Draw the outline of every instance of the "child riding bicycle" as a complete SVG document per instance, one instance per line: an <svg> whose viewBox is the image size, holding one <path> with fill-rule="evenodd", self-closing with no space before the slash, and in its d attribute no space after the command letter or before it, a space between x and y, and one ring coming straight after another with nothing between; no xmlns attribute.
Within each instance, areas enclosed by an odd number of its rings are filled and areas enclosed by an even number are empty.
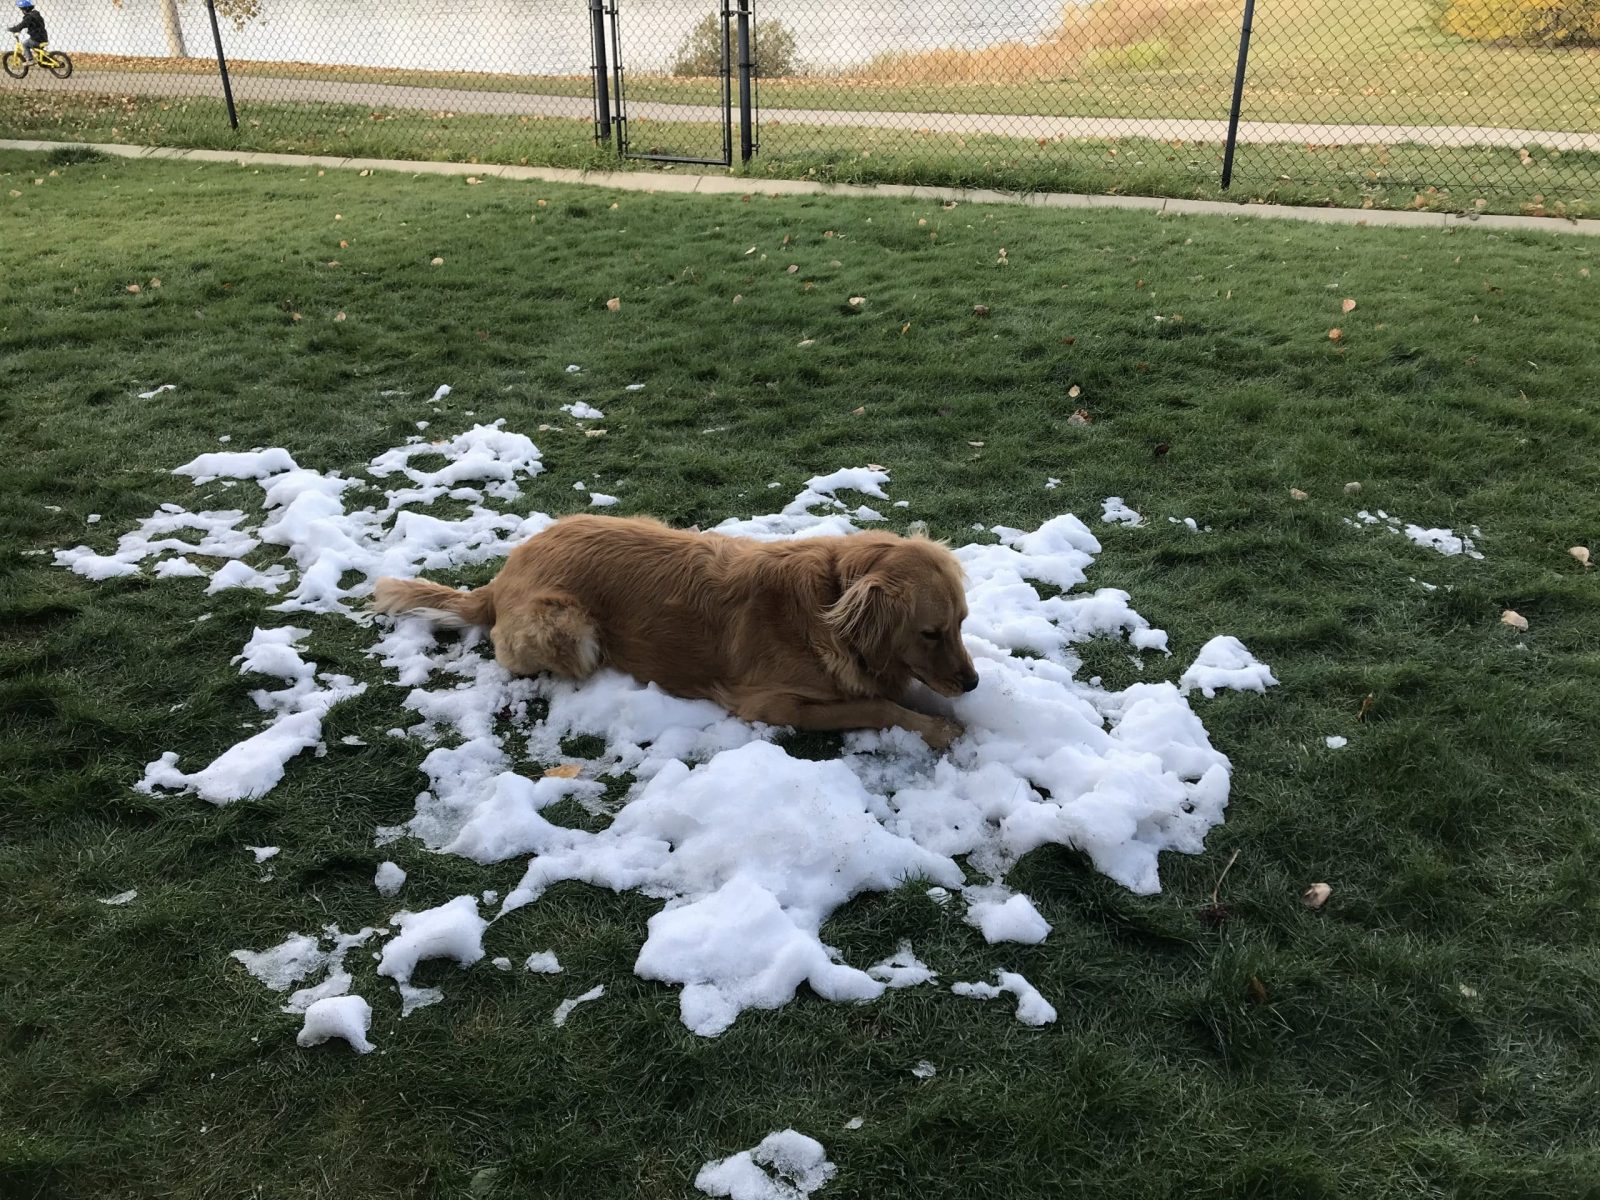
<svg viewBox="0 0 1600 1200"><path fill-rule="evenodd" d="M9 33L22 33L21 46L27 61L33 61L36 49L48 42L48 35L43 17L32 0L16 0L16 7L22 10L22 20L16 25L7 28Z"/></svg>

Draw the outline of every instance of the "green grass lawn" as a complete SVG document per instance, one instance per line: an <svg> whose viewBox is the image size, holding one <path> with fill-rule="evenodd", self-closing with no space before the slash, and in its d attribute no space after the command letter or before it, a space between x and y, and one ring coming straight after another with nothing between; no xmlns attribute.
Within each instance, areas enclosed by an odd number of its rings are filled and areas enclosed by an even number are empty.
<svg viewBox="0 0 1600 1200"><path fill-rule="evenodd" d="M1529 234L1397 231L816 198L676 198L488 181L1 154L4 271L0 580L0 1196L11 1197L680 1197L700 1166L789 1125L820 1138L840 1172L823 1197L1579 1197L1600 1195L1597 893L1600 586L1566 551L1599 535L1600 370L1592 342L1600 245ZM267 798L225 807L131 790L146 762L172 747L199 761L257 713L230 660L262 614L262 597L176 581L87 583L34 553L86 542L102 550L161 503L195 494L170 468L218 444L283 446L307 466L352 468L405 439L439 382L455 387L436 430L501 416L537 440L548 464L524 503L557 514L580 505L571 480L603 481L629 511L698 523L765 510L814 473L877 461L937 535L963 542L973 521L1022 527L1070 509L1104 541L1089 586L1119 586L1172 640L1171 679L1213 633L1239 635L1283 681L1269 693L1194 701L1214 741L1236 764L1228 819L1198 858L1166 857L1161 896L1134 897L1061 850L1035 852L1012 873L1056 931L1008 955L1062 1013L1048 1029L926 987L856 1008L802 997L704 1041L679 1025L675 990L630 975L652 901L565 884L493 929L491 955L558 947L567 976L430 969L448 999L401 1021L391 990L367 987L382 1055L294 1048L295 1019L227 955L327 923L386 919L371 872L389 856L411 871L407 907L516 883L521 863L489 869L371 836L412 813L422 746L380 736L408 718L350 622L316 618L313 658L377 685L329 716L327 740L360 733L371 745L296 761ZM981 978L996 952L915 888L852 902L823 931L851 962L872 961L907 936L947 980ZM1482 526L1483 561L1444 557L1344 521L1362 506L1427 525ZM535 430L580 398L607 408L607 437ZM607 983L606 1003L554 1030L549 1010L585 978ZM1121 644L1087 646L1085 667L1119 686L1132 676ZM1100 526L1099 501L1117 493L1151 519L1142 530ZM263 885L247 844L285 846L275 879ZM1200 919L1233 853L1220 925ZM1334 889L1318 914L1297 899L1314 880ZM140 897L121 909L97 901L128 887Z"/></svg>
<svg viewBox="0 0 1600 1200"><path fill-rule="evenodd" d="M754 178L812 179L836 182L973 186L1014 190L1214 198L1341 207L1394 208L1583 217L1600 208L1600 155L1534 150L1525 163L1513 149L1444 150L1422 147L1243 145L1238 148L1232 189L1220 190L1221 143L1173 143L1143 139L1039 141L995 136L812 127L768 119L760 129L761 150L744 171ZM239 131L230 130L222 103L214 100L35 92L0 112L0 137L491 163L529 164L590 169L657 169L594 143L592 122L572 119L414 113L349 105L255 105L244 110ZM631 130L634 150L706 157L722 153L719 126L638 121Z"/></svg>

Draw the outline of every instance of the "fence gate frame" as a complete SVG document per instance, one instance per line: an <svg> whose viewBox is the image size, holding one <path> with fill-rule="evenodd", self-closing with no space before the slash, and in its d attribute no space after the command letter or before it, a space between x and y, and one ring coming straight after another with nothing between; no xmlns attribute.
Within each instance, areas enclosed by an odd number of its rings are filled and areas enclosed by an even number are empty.
<svg viewBox="0 0 1600 1200"><path fill-rule="evenodd" d="M719 68L722 153L720 158L654 153L635 150L630 144L620 12L623 0L589 0L591 31L595 142L614 143L620 158L664 163L728 167L733 166L733 109L735 88L738 102L740 163L748 163L757 149L754 40L754 0L718 0L720 63Z"/></svg>

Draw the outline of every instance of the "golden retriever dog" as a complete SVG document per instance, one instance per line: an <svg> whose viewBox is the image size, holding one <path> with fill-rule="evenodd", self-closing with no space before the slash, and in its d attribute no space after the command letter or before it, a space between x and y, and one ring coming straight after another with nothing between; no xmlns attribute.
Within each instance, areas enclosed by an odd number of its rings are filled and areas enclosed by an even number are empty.
<svg viewBox="0 0 1600 1200"><path fill-rule="evenodd" d="M650 519L578 515L559 520L513 550L501 571L487 586L465 592L423 580L378 579L372 607L379 613L418 615L446 627L488 626L497 661L517 676L546 671L578 681L607 665L682 698L713 700L741 719L811 730L908 729L942 750L962 732L959 725L905 706L913 679L948 698L976 688L979 678L960 635L968 611L959 563L936 541L881 532L776 542L677 530Z"/></svg>

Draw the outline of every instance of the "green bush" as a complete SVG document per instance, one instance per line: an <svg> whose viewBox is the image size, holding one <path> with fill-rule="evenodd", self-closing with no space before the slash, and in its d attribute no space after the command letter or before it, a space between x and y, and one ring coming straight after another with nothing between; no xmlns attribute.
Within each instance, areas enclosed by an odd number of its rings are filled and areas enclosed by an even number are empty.
<svg viewBox="0 0 1600 1200"><path fill-rule="evenodd" d="M722 23L719 14L710 14L694 27L679 46L672 68L673 75L706 77L720 75L722 67ZM753 30L754 73L764 78L796 74L796 41L794 34L777 19L757 22ZM733 27L730 23L728 54L729 69L737 71L737 45Z"/></svg>

